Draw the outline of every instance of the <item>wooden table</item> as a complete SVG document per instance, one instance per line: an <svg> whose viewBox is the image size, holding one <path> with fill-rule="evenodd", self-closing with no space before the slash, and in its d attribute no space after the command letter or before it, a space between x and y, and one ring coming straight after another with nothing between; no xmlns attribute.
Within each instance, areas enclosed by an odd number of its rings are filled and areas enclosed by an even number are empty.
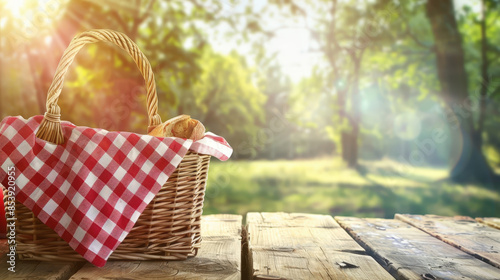
<svg viewBox="0 0 500 280"><path fill-rule="evenodd" d="M16 261L16 273L8 272L5 253L7 249L5 240L0 240L0 279L71 279L75 280L92 279L290 279L480 279L500 279L500 218L443 217L430 215L396 215L394 219L368 219L292 213L247 213L245 224L242 228L242 215L216 215L202 216L202 247L197 257L182 261L110 261L101 269L84 262L60 262Z"/></svg>

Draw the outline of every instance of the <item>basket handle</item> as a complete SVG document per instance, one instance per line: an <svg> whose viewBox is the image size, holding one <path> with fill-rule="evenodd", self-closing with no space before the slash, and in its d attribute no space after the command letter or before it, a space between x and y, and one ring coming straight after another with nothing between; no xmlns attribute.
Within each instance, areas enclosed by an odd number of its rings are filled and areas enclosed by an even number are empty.
<svg viewBox="0 0 500 280"><path fill-rule="evenodd" d="M158 113L158 102L154 75L150 63L134 42L124 34L119 32L103 29L95 29L81 33L75 37L65 51L59 63L53 80L48 92L44 117L36 134L36 137L55 144L62 144L64 141L60 119L60 108L57 104L63 85L65 75L79 50L86 44L104 41L113 43L128 53L133 59L138 67L146 82L147 90L147 107L149 123L148 132L161 123L161 119Z"/></svg>

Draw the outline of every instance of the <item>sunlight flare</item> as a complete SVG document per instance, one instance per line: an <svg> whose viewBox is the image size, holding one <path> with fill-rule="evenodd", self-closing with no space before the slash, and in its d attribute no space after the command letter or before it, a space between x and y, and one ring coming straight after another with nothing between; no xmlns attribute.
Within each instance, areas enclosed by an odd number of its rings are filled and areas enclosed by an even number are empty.
<svg viewBox="0 0 500 280"><path fill-rule="evenodd" d="M11 15L16 18L21 19L22 17L23 10L25 10L27 5L28 0L9 0L11 1L6 1L5 6L5 10L10 11Z"/></svg>
<svg viewBox="0 0 500 280"><path fill-rule="evenodd" d="M0 23L0 28L7 33L8 37L15 37L15 42L22 40L29 39L35 37L44 31L52 29L54 24L63 13L62 12L68 1L66 0L43 0L39 1L27 0L2 0L3 12L2 20Z"/></svg>

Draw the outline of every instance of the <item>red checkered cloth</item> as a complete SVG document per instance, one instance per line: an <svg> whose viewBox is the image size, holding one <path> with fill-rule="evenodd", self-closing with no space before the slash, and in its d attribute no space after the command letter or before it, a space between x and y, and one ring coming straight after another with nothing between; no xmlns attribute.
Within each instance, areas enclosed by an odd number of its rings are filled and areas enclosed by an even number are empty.
<svg viewBox="0 0 500 280"><path fill-rule="evenodd" d="M103 267L110 255L128 234L141 214L182 160L188 150L211 155L223 160L228 160L233 150L222 137L209 133L201 140L194 142L188 139L169 137L165 138L124 132L112 132L104 130L76 126L68 122L61 122L65 141L63 145L55 145L35 137L36 132L44 116L36 116L27 120L21 117L7 117L0 124L0 181L4 187L8 185L8 167L15 166L16 172L16 199L27 207L44 223L51 228L77 252L90 262L99 267Z"/></svg>

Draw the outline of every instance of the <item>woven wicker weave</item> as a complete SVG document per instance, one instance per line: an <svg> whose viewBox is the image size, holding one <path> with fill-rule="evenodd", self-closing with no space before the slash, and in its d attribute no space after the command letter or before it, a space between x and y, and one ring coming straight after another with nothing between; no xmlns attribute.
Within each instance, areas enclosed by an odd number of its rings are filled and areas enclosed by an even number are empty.
<svg viewBox="0 0 500 280"><path fill-rule="evenodd" d="M110 257L110 259L145 260L182 260L196 255L201 242L200 229L200 224L210 157L189 151L156 196L141 215L131 231ZM36 137L58 144L64 141L60 125L60 110L57 103L63 84L64 75L79 50L87 43L102 41L111 42L119 46L130 54L138 66L146 81L149 123L149 130L160 124L161 120L157 112L157 103L156 88L150 64L136 45L126 35L110 30L92 30L83 33L73 39L70 45L65 52L59 64L47 98L47 111ZM77 253L51 229L40 221L28 208L16 201L15 215L17 219L16 230L17 253L20 259L47 261L60 260L85 260ZM4 202L7 202L8 193L4 190Z"/></svg>

